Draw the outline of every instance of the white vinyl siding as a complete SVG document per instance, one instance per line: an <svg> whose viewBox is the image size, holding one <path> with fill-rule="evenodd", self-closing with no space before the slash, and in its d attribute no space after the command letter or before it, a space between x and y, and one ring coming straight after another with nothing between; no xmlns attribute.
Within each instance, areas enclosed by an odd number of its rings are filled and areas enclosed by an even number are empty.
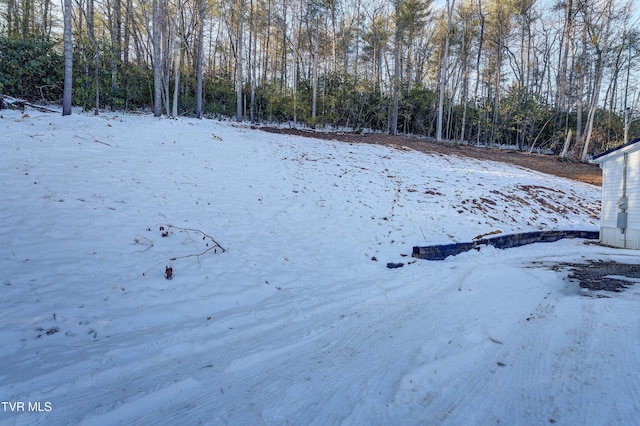
<svg viewBox="0 0 640 426"><path fill-rule="evenodd" d="M621 247L640 249L640 142L608 154L596 160L600 165L603 171L601 226L600 236L603 244ZM626 190L626 195L628 199L627 218L627 227L624 233L618 227L618 214L620 210L617 203L623 195L624 154L627 153Z"/></svg>
<svg viewBox="0 0 640 426"><path fill-rule="evenodd" d="M627 168L627 183L626 188L629 201L628 212L628 228L631 230L640 230L640 150L629 154Z"/></svg>
<svg viewBox="0 0 640 426"><path fill-rule="evenodd" d="M624 241L625 235L621 233L621 230L613 227L602 226L600 232L600 239L602 244L610 246L620 247L624 247Z"/></svg>
<svg viewBox="0 0 640 426"><path fill-rule="evenodd" d="M623 157L619 157L611 160L604 163L603 174L602 200L601 221L602 226L617 228L617 216L618 208L617 203L622 194L622 181Z"/></svg>

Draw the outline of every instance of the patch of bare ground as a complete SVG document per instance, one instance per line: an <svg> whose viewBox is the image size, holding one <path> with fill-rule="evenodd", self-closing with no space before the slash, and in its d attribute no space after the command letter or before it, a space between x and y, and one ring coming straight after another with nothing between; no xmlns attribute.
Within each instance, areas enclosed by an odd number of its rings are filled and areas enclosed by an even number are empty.
<svg viewBox="0 0 640 426"><path fill-rule="evenodd" d="M406 147L421 152L468 157L481 160L488 160L502 162L541 172L591 184L601 186L602 182L602 175L600 166L568 160L561 160L557 157L552 155L528 153L494 148L434 142L411 136L394 136L378 133L361 133L317 131L288 128L255 127L267 132L302 136L330 140L335 140L350 143L365 143L382 145L400 148Z"/></svg>
<svg viewBox="0 0 640 426"><path fill-rule="evenodd" d="M601 291L620 292L632 285L640 282L640 264L633 264L621 263L613 261L593 260L586 263L567 263L563 262L555 265L550 268L557 271L563 271L568 269L570 272L567 278L570 280L579 282L580 287L586 289L593 291ZM606 297L599 294L598 297Z"/></svg>

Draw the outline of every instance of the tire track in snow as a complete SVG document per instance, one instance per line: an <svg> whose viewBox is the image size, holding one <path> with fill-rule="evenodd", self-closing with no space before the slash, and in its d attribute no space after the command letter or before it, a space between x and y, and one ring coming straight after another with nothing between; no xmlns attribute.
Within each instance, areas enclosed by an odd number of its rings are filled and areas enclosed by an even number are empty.
<svg viewBox="0 0 640 426"><path fill-rule="evenodd" d="M558 356L553 359L553 379L549 384L549 394L555 396L553 403L557 408L559 419L583 422L590 422L600 418L598 423L631 424L637 420L637 414L640 409L638 398L640 391L640 383L632 380L623 380L627 385L625 391L614 395L603 394L601 390L615 388L620 374L626 375L635 370L635 365L640 361L638 351L640 347L637 341L638 327L633 320L626 324L611 324L608 319L617 308L630 308L632 303L615 298L609 299L583 298L581 311L576 313L573 321L566 316L560 319L564 325L566 338L558 346ZM620 328L634 328L636 333L615 332ZM637 317L638 309L634 307L628 318Z"/></svg>
<svg viewBox="0 0 640 426"><path fill-rule="evenodd" d="M419 367L409 372L403 380L402 392L398 394L398 403L402 406L409 406L409 414L423 421L447 424L484 424L498 421L491 412L477 413L475 407L500 407L516 396L512 393L517 386L513 381L513 368L519 369L523 363L514 356L522 352L520 337L529 306L532 310L539 301L544 299L546 292L540 283L538 271L528 271L517 268L506 273L504 266L496 268L493 261L471 267L472 274L464 276L459 288L471 292L466 300L449 299L450 309L457 303L456 312L474 312L475 322L461 325L453 321L451 326L441 331L440 340L448 340L448 344L438 343L434 345L436 352L426 346L419 361ZM500 295L497 299L508 305L512 302L515 309L503 306L472 307L476 292L492 292ZM520 278L508 287L498 287L491 285L496 281L495 270ZM528 303L514 302L525 297ZM526 365L531 366L536 361L532 358ZM478 299L487 300L486 296L478 294Z"/></svg>
<svg viewBox="0 0 640 426"><path fill-rule="evenodd" d="M361 287L337 296L328 289L308 290L311 303L301 298L298 311L291 311L291 300L281 300L251 319L250 310L241 309L222 317L219 325L180 333L177 328L159 333L157 344L141 352L134 335L125 336L119 347L104 354L104 365L98 366L94 360L79 366L67 367L70 379L68 384L49 391L47 397L61 402L53 415L38 417L36 424L55 423L56 416L63 413L69 421L91 420L92 416L105 415L114 410L129 413L127 418L134 424L150 424L158 420L210 419L220 415L220 419L270 422L285 415L300 419L341 418L367 394L374 395L376 390L387 398L394 392L382 388L384 383L393 383L381 377L389 365L394 365L395 374L400 375L404 368L417 328L425 327L425 314L419 315L431 289L421 287L414 291L381 288L373 291ZM379 360L371 361L371 353L378 354L387 344L385 339L400 338L392 353ZM186 383L170 402L164 401L161 390L175 383ZM289 389L294 400L278 399L281 388ZM339 376L351 379L337 384L329 383L337 369ZM419 321L415 327L408 327L405 318L408 314ZM154 399L163 404L156 410L149 410L149 402ZM171 353L180 354L189 353L188 359L177 359ZM342 408L334 413L325 412L337 406ZM254 347L255 351L247 354L246 347ZM300 399L299 391L304 391L305 399ZM189 345L189 351L184 350L180 345ZM158 354L151 351L165 347ZM237 321L240 325L229 330ZM118 346L113 340L109 346Z"/></svg>
<svg viewBox="0 0 640 426"><path fill-rule="evenodd" d="M640 327L634 319L638 316L637 300L623 300L626 298L595 299L578 296L575 292L568 294L566 290L549 287L551 292L545 290L521 295L530 300L531 310L513 316L509 326L497 335L499 344L485 341L462 352L425 365L409 374L402 384L407 384L407 377L422 385L414 387L414 398L423 397L424 420L441 424L487 424L491 423L516 424L524 419L533 424L557 423L562 424L633 424L639 411L640 382L624 378L625 388L615 395L604 395L600 389L613 389L620 374L633 374L639 358L640 348L637 338L640 333ZM629 309L629 322L624 324L609 324L610 319L619 317L616 309ZM434 370L448 367L457 373L437 380ZM477 411L477 407L495 407L495 410ZM539 279L545 276L535 272L530 279L533 284L536 275Z"/></svg>

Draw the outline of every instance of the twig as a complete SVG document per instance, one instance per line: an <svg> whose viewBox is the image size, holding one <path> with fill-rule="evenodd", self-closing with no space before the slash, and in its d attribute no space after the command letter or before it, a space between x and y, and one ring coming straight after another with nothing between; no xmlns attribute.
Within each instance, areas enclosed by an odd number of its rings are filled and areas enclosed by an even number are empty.
<svg viewBox="0 0 640 426"><path fill-rule="evenodd" d="M41 96L43 102L47 102L46 101L43 91L44 88L56 88L56 85L52 84L47 85L37 86L40 92Z"/></svg>
<svg viewBox="0 0 640 426"><path fill-rule="evenodd" d="M182 231L184 231L189 232L187 231L197 232L201 234L205 237L210 239L215 245L213 248L217 247L221 249L223 253L224 252L226 251L214 238L208 235L202 231L198 229L190 228L185 228L176 226L169 224L160 224L157 226L164 226L167 228L173 228Z"/></svg>
<svg viewBox="0 0 640 426"><path fill-rule="evenodd" d="M96 138L94 135L87 131L87 132L94 140L94 142L103 144L111 147L115 147L119 148L120 147L116 144L112 145L108 143L102 141Z"/></svg>
<svg viewBox="0 0 640 426"><path fill-rule="evenodd" d="M139 236L135 238L135 244L146 244L147 246L148 247L143 250L139 250L140 253L145 252L152 248L154 246L153 242L149 239L143 236Z"/></svg>
<svg viewBox="0 0 640 426"><path fill-rule="evenodd" d="M103 144L111 147L115 147L119 148L120 147L116 145L112 145L102 141L95 139L94 142Z"/></svg>
<svg viewBox="0 0 640 426"><path fill-rule="evenodd" d="M312 158L306 157L303 153L302 160L304 160L314 162L327 160L331 160L333 158L328 157Z"/></svg>
<svg viewBox="0 0 640 426"><path fill-rule="evenodd" d="M219 247L218 246L214 246L207 249L201 253L196 254L194 253L186 255L178 256L170 258L164 260L159 262L152 267L142 273L143 276L146 276L146 274L160 265L164 263L171 262L176 260L181 259L192 257L196 257L198 258L203 255L210 251L215 249Z"/></svg>
<svg viewBox="0 0 640 426"><path fill-rule="evenodd" d="M178 227L173 225L167 224L157 224L156 227L160 227L165 229L167 231L172 228L177 230L186 232L190 239L194 241L189 232L195 232L199 233L203 235L203 239L207 238L215 244L213 246L208 248L200 253L193 253L185 255L172 257L159 262L152 267L143 272L143 276L146 276L146 274L160 265L167 262L171 262L177 260L191 257L195 257L199 258L212 250L217 251L215 250L220 249L223 253L227 250L224 248L212 237L200 230L192 228L188 228Z"/></svg>

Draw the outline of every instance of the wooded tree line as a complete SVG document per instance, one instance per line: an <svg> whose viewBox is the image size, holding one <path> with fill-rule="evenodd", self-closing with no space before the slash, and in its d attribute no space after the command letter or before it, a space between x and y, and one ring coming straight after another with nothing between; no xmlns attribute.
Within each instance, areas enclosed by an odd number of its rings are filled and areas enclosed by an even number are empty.
<svg viewBox="0 0 640 426"><path fill-rule="evenodd" d="M59 102L64 91L63 29L67 29L68 63L73 63L72 101L86 109L152 109L156 115L229 116L254 122L274 122L423 135L441 140L491 145L500 144L515 145L519 150L548 149L567 157L571 152L582 159L639 135L640 84L640 32L632 0L444 0L438 3L428 0L65 0L62 5L46 0L1 0L0 43L0 92Z"/></svg>

